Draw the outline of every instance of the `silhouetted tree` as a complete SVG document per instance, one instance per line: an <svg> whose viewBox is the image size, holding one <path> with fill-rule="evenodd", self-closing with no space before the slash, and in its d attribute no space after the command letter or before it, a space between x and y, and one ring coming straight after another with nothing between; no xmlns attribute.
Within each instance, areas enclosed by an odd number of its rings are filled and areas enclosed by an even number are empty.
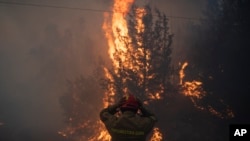
<svg viewBox="0 0 250 141"><path fill-rule="evenodd" d="M143 99L147 99L149 97L155 97L158 95L164 96L168 88L170 88L170 79L169 79L172 74L171 59L172 48L171 47L173 36L169 31L168 24L168 20L165 14L161 13L158 9L154 9L154 12L148 4L142 8L133 5L129 14L128 19L129 37L120 36L119 40L125 44L127 51L118 50L114 53L114 57L117 62L119 62L118 70L109 70L113 80L112 82L107 80L107 85L112 85L117 95L115 96L119 97L125 93L126 88L131 92L139 97ZM117 31L119 35L119 28ZM126 58L124 62L123 58Z"/></svg>

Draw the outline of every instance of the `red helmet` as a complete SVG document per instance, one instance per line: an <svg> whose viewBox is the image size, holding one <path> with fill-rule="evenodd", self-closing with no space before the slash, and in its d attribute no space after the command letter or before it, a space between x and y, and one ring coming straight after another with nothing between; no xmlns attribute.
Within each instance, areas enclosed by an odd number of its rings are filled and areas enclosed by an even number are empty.
<svg viewBox="0 0 250 141"><path fill-rule="evenodd" d="M122 110L130 110L137 111L138 110L140 105L139 102L136 97L130 94L128 96L127 94L124 98L124 102L123 100L121 107L119 108Z"/></svg>

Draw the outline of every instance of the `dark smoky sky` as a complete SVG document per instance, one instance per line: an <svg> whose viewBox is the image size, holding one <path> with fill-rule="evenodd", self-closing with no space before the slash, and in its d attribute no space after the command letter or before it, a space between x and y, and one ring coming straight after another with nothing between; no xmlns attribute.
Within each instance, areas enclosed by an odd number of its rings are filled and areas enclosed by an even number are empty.
<svg viewBox="0 0 250 141"><path fill-rule="evenodd" d="M103 13L98 11L76 10L59 8L16 5L0 3L0 101L0 129L8 129L14 137L24 131L55 132L63 127L63 122L62 111L59 102L59 97L66 91L65 84L65 79L73 79L81 75L90 75L92 71L99 63L100 58L107 61L107 45L102 27L103 19ZM148 2L157 7L163 12L170 16L175 16L169 18L170 24L171 32L175 34L173 48L174 46L173 59L177 61L183 61L188 50L187 44L184 42L190 34L186 28L187 23L199 24L197 20L189 20L173 17L193 17L198 18L202 17L202 10L204 10L206 0L136 0L138 4ZM101 10L108 10L112 4L112 0L52 0L19 0L19 2L66 7L71 7Z"/></svg>

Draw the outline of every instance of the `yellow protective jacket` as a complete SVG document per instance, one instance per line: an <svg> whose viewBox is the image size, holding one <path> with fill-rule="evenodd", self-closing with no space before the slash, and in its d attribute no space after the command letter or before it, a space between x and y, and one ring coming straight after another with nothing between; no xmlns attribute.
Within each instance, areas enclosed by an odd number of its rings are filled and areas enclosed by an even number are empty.
<svg viewBox="0 0 250 141"><path fill-rule="evenodd" d="M110 111L107 107L100 112L100 117L101 121L105 124L106 128L111 136L112 137L112 141L145 141L148 134L149 134L157 120L156 121L156 117L152 114L145 116L141 116L131 111L127 111L123 112L121 116L118 117L114 115L116 113L112 111Z"/></svg>

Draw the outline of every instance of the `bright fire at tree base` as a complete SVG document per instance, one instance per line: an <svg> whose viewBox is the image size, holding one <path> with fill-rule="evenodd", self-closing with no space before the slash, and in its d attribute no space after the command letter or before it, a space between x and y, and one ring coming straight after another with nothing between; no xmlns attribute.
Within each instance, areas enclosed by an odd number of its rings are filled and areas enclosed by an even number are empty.
<svg viewBox="0 0 250 141"><path fill-rule="evenodd" d="M122 73L119 73L123 70L130 70L127 72L140 72L140 69L144 66L145 68L143 73L138 73L137 78L138 83L146 85L143 80L147 79L151 79L155 77L155 74L149 75L145 77L150 71L150 66L149 62L151 61L152 54L150 51L143 48L139 48L144 45L139 36L135 37L138 40L137 45L137 50L133 49L130 45L125 44L131 42L132 39L129 34L126 16L128 13L132 4L134 3L134 0L115 0L112 9L112 13L105 13L104 18L103 29L105 32L109 48L108 52L110 58L112 62L112 72L109 71L107 67L103 67L106 79L112 84L116 81L118 81L118 79L122 86L128 79L121 77ZM234 115L232 111L228 106L224 117L225 114L218 111L210 105L205 107L197 104L198 101L203 99L206 95L206 92L203 90L201 81L194 80L190 81L184 81L185 74L184 69L188 66L187 62L183 63L179 72L180 82L180 91L179 93L191 99L195 107L201 110L206 110L214 115L221 118L228 117L233 117ZM57 133L67 138L72 137L76 140L101 141L110 141L111 138L104 125L98 120L96 121L86 122L76 126L71 126L63 131ZM146 10L142 8L137 8L135 11L135 23L137 23L135 26L136 33L141 34L146 30L143 21L143 17L146 13ZM114 103L115 101L116 91L117 85L108 85L107 89L104 93L103 102L102 108ZM160 94L165 94L163 83L156 88L160 91L152 90L152 93L149 92L149 88L145 87L145 91L144 95L147 99L146 104L149 100L156 101L162 99L162 95ZM152 132L152 135L149 140L152 141L164 141L163 133L159 127L155 127ZM94 131L87 137L73 137L77 132L84 133L86 129L90 129ZM126 54L130 52L134 53L132 57ZM122 93L126 93L127 89L121 89ZM138 60L144 60L144 63L140 63ZM143 59L142 59L137 56L143 56ZM80 98L76 96L75 99ZM122 69L118 68L122 66Z"/></svg>

